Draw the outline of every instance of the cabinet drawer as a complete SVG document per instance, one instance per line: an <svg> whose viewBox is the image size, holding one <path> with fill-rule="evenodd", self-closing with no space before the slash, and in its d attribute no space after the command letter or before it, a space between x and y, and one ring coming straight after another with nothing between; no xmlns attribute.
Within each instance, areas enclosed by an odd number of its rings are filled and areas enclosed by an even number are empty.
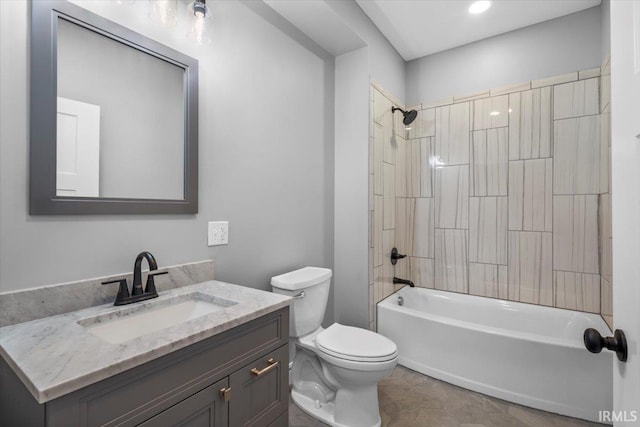
<svg viewBox="0 0 640 427"><path fill-rule="evenodd" d="M288 340L288 307L250 322L137 367L48 403L46 413L47 425L52 427L87 426L134 426L184 400L238 369L256 358L287 344Z"/></svg>
<svg viewBox="0 0 640 427"><path fill-rule="evenodd" d="M231 375L229 382L234 395L230 402L229 413L229 425L234 427L247 426L268 426L275 421L288 410L288 394L289 390L288 381L288 344L266 355L243 367Z"/></svg>

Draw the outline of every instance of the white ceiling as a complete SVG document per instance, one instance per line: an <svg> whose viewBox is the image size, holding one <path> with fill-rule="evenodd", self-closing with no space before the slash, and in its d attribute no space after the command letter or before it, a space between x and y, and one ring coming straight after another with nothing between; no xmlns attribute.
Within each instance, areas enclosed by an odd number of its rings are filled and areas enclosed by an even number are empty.
<svg viewBox="0 0 640 427"><path fill-rule="evenodd" d="M407 61L538 23L599 5L601 0L494 0L492 6L487 12L477 15L470 14L467 9L473 0L355 0L358 4L402 56Z"/></svg>

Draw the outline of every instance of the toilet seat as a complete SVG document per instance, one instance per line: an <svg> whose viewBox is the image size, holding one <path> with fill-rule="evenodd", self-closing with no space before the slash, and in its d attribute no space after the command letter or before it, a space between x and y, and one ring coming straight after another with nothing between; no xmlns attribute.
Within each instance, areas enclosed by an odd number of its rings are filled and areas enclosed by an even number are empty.
<svg viewBox="0 0 640 427"><path fill-rule="evenodd" d="M350 369L359 364L368 365L368 369L361 370L373 370L382 368L379 364L385 365L385 362L396 361L398 356L397 347L394 342L383 336L374 332L360 328L352 327L335 323L315 336L315 344L320 356L326 360L343 366L347 361Z"/></svg>

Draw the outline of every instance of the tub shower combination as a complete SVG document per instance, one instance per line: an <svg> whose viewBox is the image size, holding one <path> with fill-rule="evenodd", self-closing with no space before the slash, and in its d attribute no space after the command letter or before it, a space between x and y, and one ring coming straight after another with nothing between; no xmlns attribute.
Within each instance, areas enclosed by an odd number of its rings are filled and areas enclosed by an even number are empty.
<svg viewBox="0 0 640 427"><path fill-rule="evenodd" d="M519 404L568 416L594 421L598 421L598 411L612 409L612 352L592 354L586 351L582 339L585 328L594 328L604 335L609 331L600 315L421 288L405 287L379 303L377 308L378 332L394 341L398 345L399 364L429 376L475 391Z"/></svg>

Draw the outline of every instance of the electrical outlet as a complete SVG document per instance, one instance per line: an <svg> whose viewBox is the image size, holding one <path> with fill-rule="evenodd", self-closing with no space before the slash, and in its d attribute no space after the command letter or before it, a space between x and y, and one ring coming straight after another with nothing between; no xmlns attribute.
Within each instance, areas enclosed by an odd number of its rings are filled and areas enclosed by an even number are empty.
<svg viewBox="0 0 640 427"><path fill-rule="evenodd" d="M228 225L228 221L212 221L208 223L208 246L223 245L228 244L228 236L229 230Z"/></svg>

